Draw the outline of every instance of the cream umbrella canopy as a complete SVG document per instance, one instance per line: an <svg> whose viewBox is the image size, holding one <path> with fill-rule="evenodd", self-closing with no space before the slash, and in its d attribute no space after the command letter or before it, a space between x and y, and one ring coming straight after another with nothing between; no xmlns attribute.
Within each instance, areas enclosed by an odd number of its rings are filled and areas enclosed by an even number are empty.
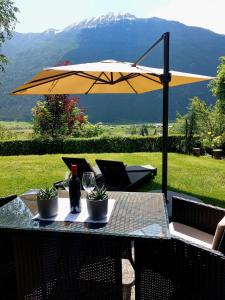
<svg viewBox="0 0 225 300"><path fill-rule="evenodd" d="M135 63L123 62L109 60L91 63L45 68L26 83L20 86L11 92L12 95L68 94L139 94L156 90L163 89L163 134L162 157L162 190L167 200L167 172L168 156L167 149L168 127L168 112L169 84L171 87L213 79L212 77L173 71L169 71L169 32L165 32ZM163 69L151 68L139 65L139 62L143 60L148 53L163 40Z"/></svg>
<svg viewBox="0 0 225 300"><path fill-rule="evenodd" d="M31 95L54 94L120 94L124 93L129 94L139 94L160 89L162 89L162 79L163 69L150 68L138 65L133 67L133 63L125 62L120 62L112 60L103 61L83 64L71 65L50 68L46 68L40 72L29 81L12 91L12 95ZM212 77L198 75L194 74L170 71L171 76L170 87L212 79Z"/></svg>

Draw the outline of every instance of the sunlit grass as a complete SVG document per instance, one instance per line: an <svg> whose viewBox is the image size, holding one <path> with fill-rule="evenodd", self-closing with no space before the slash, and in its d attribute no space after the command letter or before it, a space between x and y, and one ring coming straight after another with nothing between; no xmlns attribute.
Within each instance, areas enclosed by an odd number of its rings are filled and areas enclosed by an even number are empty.
<svg viewBox="0 0 225 300"><path fill-rule="evenodd" d="M169 153L168 181L168 189L192 195L201 199L205 202L219 205L225 207L225 160L215 160L209 157L195 157L181 154ZM39 188L64 178L65 174L68 170L61 159L61 154L51 155L10 156L0 156L0 167L1 171L0 176L0 194L1 196L13 193L19 194L30 188ZM75 154L66 156L84 157L94 166L96 158L100 159L119 160L128 165L143 165L150 164L157 167L158 171L157 175L152 183L148 182L138 190L143 191L148 191L161 188L161 153L104 153L100 154Z"/></svg>

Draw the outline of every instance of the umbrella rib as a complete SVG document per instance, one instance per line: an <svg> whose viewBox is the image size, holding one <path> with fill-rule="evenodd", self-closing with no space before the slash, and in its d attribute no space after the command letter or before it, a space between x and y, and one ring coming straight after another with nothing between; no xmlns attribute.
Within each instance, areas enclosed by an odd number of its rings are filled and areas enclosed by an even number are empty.
<svg viewBox="0 0 225 300"><path fill-rule="evenodd" d="M66 72L68 73L64 73L50 76L43 78L38 79L27 82L30 83L34 83L39 82L45 80L51 79L54 80L61 77L62 76L64 77L72 75L71 72Z"/></svg>
<svg viewBox="0 0 225 300"><path fill-rule="evenodd" d="M151 78L143 74L141 74L139 75L147 79L155 82L161 84L161 82ZM154 74L150 74L148 75L152 75ZM158 78L158 75L157 76Z"/></svg>
<svg viewBox="0 0 225 300"><path fill-rule="evenodd" d="M80 72L82 74L79 74L79 72L75 72L76 73L72 75L75 75L85 78L91 79L95 81L98 80L102 82L103 83L108 83L107 81L103 79L92 75L84 72ZM107 75L103 72L100 74L103 74L104 73L107 78L108 79Z"/></svg>
<svg viewBox="0 0 225 300"><path fill-rule="evenodd" d="M128 84L133 91L137 94L137 92L133 86L132 86L128 80L128 79L123 80ZM120 74L123 78L123 74L121 73Z"/></svg>
<svg viewBox="0 0 225 300"><path fill-rule="evenodd" d="M153 81L157 83L162 83L158 81L153 79L154 78L151 78L147 76L142 73L131 73L125 76L122 73L122 76L115 81L113 82L116 83L120 83L118 82L124 81L128 79L131 79L136 77L141 76L149 80ZM147 73L148 75L155 76L156 76L158 79L160 75L155 74Z"/></svg>
<svg viewBox="0 0 225 300"><path fill-rule="evenodd" d="M121 73L119 73L123 75L122 76L116 80L115 79L114 83L118 83L122 81L124 81L128 79L134 78L139 76L139 74L133 73L129 74L125 76Z"/></svg>
<svg viewBox="0 0 225 300"><path fill-rule="evenodd" d="M82 73L88 76L84 76L80 74L79 73L79 72L67 72L69 73L64 73L59 75L55 75L43 78L36 80L31 81L26 84L33 83L37 82L38 83L31 86L17 90L13 91L12 94L13 94L26 90L36 87L43 84L49 83L56 80L67 77L74 75L76 75L82 77L91 79L96 81L97 77L90 75L91 74L80 72ZM99 78L98 80L102 81L102 83L106 83L108 82L104 80ZM48 80L49 79L51 80Z"/></svg>
<svg viewBox="0 0 225 300"><path fill-rule="evenodd" d="M102 71L98 78L95 79L97 80L95 80L87 91L87 92L84 93L86 94L90 93L89 92L100 78L102 75L103 74L105 73L103 72Z"/></svg>
<svg viewBox="0 0 225 300"><path fill-rule="evenodd" d="M67 77L72 75L71 72L67 73L62 75L56 75L40 79L31 81L25 84L28 84L38 82L38 83L28 87L16 90L12 92L13 94L19 92L30 89L34 87L36 87L43 84L51 82L57 80L61 78ZM45 81L46 79L51 79L46 81Z"/></svg>
<svg viewBox="0 0 225 300"><path fill-rule="evenodd" d="M102 74L104 74L108 81L104 81L105 83L109 83L111 81L110 79L105 72L102 72ZM101 80L104 80L104 79L101 79ZM109 82L108 81L109 81Z"/></svg>
<svg viewBox="0 0 225 300"><path fill-rule="evenodd" d="M123 75L114 82L114 83L118 83L118 82L133 78L140 76L142 76L150 80L154 81L158 83L158 81L151 78L147 76L142 73L131 73L125 76ZM160 75L153 73L146 73L146 74L157 77L158 78L160 78Z"/></svg>

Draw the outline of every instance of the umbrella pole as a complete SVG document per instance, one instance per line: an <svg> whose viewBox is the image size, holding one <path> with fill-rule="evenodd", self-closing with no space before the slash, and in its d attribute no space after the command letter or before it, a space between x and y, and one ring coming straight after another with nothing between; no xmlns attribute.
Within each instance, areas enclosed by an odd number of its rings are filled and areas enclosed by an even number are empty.
<svg viewBox="0 0 225 300"><path fill-rule="evenodd" d="M161 78L161 81L163 85L163 131L162 152L162 192L163 192L165 196L166 202L168 202L167 197L167 188L168 156L168 120L169 98L169 82L171 78L169 71L169 32L165 32L163 36L164 36L164 70L163 74Z"/></svg>
<svg viewBox="0 0 225 300"><path fill-rule="evenodd" d="M132 64L132 66L135 66L142 61L151 50L163 40L163 63L164 65L163 70L163 74L159 76L161 82L163 86L163 131L162 152L162 192L164 193L166 201L167 202L167 181L168 159L168 124L169 90L169 83L171 79L171 75L169 72L169 32L165 32L147 51Z"/></svg>

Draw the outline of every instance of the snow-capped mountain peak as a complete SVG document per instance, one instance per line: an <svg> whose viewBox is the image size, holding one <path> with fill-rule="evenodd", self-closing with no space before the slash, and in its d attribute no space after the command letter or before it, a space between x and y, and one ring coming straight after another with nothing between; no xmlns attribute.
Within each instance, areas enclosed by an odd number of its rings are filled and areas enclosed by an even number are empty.
<svg viewBox="0 0 225 300"><path fill-rule="evenodd" d="M74 23L64 29L66 31L73 29L93 28L94 28L98 26L104 25L108 23L117 22L123 20L135 20L136 18L135 16L129 13L123 13L117 12L119 13L112 12L108 13L108 14L97 17L92 18L90 19L86 19L78 23Z"/></svg>
<svg viewBox="0 0 225 300"><path fill-rule="evenodd" d="M50 34L48 35L52 34L52 35L57 33L60 31L58 29L50 28L46 30L42 33L46 34Z"/></svg>

